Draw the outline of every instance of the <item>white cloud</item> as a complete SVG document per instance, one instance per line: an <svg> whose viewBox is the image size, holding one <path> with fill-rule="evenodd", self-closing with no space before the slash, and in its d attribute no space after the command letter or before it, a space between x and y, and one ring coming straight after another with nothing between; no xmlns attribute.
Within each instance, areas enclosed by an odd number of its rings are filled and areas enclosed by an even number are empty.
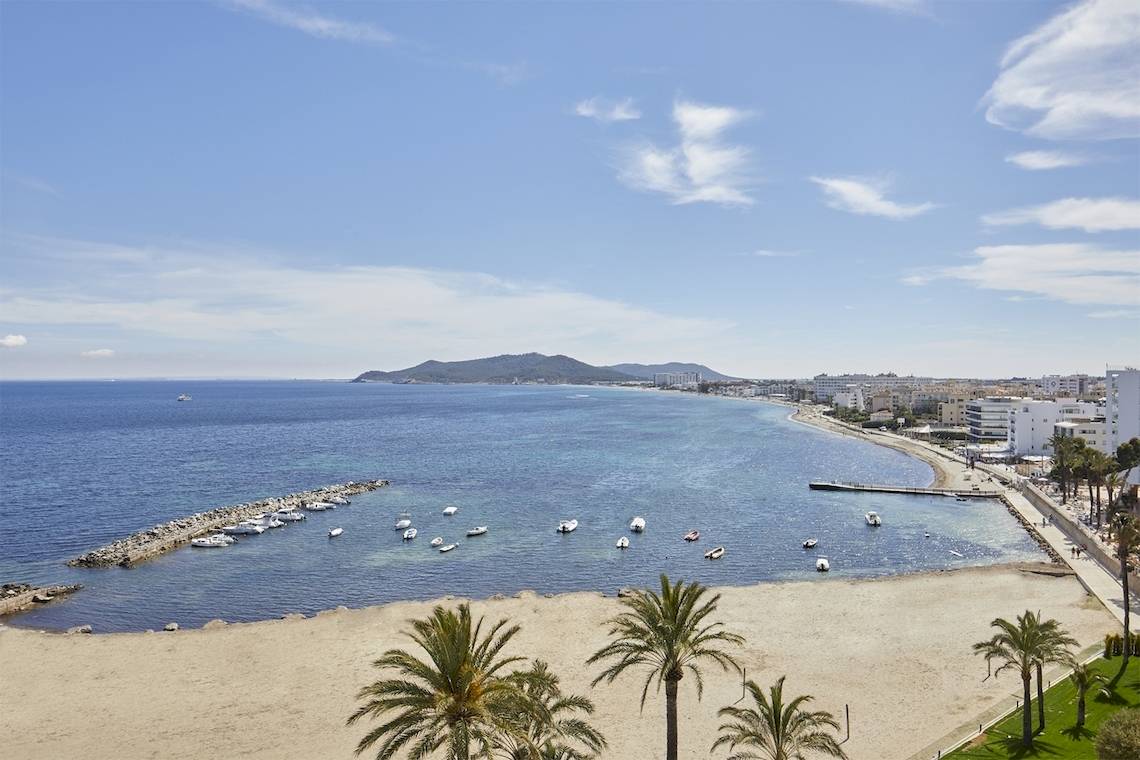
<svg viewBox="0 0 1140 760"><path fill-rule="evenodd" d="M1140 306L1140 250L1115 250L1084 243L984 246L975 249L976 263L938 269L904 278L906 284L919 285L941 278L958 279L973 283L979 288L1033 294L1073 304L1119 305Z"/></svg>
<svg viewBox="0 0 1140 760"><path fill-rule="evenodd" d="M618 177L633 189L666 194L674 204L709 202L725 205L751 205L754 200L746 193L749 180L746 171L750 150L741 146L727 145L722 142L722 133L748 117L748 112L729 107L713 106L686 101L676 101L673 110L673 118L679 133L680 143L674 148L660 148L652 144L644 144L627 149Z"/></svg>
<svg viewBox="0 0 1140 760"><path fill-rule="evenodd" d="M885 199L885 193L890 185L886 181L847 177L811 177L810 180L823 188L827 201L827 205L835 209L861 215L875 215L897 220L912 218L936 208L937 204L927 202L915 204L905 204Z"/></svg>
<svg viewBox="0 0 1140 760"><path fill-rule="evenodd" d="M1046 139L1110 139L1140 136L1140 4L1133 0L1087 0L1066 9L1008 47L1002 59L1000 73L985 96L987 120L996 125Z"/></svg>
<svg viewBox="0 0 1140 760"><path fill-rule="evenodd" d="M1006 161L1026 170L1047 170L1080 166L1087 164L1088 160L1082 155L1059 151L1041 151L1026 151L1006 156Z"/></svg>
<svg viewBox="0 0 1140 760"><path fill-rule="evenodd" d="M800 255L800 251L788 251L765 249L759 249L746 253L745 255L754 257L765 258L788 257L796 257Z"/></svg>
<svg viewBox="0 0 1140 760"><path fill-rule="evenodd" d="M13 334L9 334L0 339L0 347L5 348L19 348L27 345L28 341L24 335Z"/></svg>
<svg viewBox="0 0 1140 760"><path fill-rule="evenodd" d="M0 291L0 308L5 320L19 324L83 326L128 332L133 341L132 355L143 353L148 342L166 347L173 340L199 342L202 351L251 351L258 346L276 356L329 357L341 367L363 365L356 369L405 367L428 358L461 359L497 353L543 352L571 354L590 362L614 363L627 358L726 345L725 356L740 350L731 321L680 316L546 284L514 281L479 272L442 271L398 266L350 266L304 267L279 263L271 256L217 248L146 249L150 255L131 262L84 261L81 253L91 245L80 241L39 240L34 247L23 246L26 256L42 257L44 247L77 262L62 284Z"/></svg>
<svg viewBox="0 0 1140 760"><path fill-rule="evenodd" d="M1003 226L1035 223L1050 229L1078 228L1090 232L1096 232L1140 229L1140 200L1123 198L1067 198L1045 204L983 215L982 222L991 226Z"/></svg>
<svg viewBox="0 0 1140 760"><path fill-rule="evenodd" d="M98 349L82 351L79 355L83 358L93 358L97 359L114 357L115 353L114 350L105 348L101 349Z"/></svg>
<svg viewBox="0 0 1140 760"><path fill-rule="evenodd" d="M269 0L227 0L231 6L250 13L275 24L300 31L315 37L360 43L388 45L395 41L395 36L382 28L371 23L348 21L322 15L310 9L288 7Z"/></svg>
<svg viewBox="0 0 1140 760"><path fill-rule="evenodd" d="M575 107L575 113L580 116L593 119L602 123L606 123L636 120L641 117L641 111L635 107L633 98L629 97L616 101L609 101L599 96L595 96L578 102Z"/></svg>
<svg viewBox="0 0 1140 760"><path fill-rule="evenodd" d="M1093 312L1086 315L1087 317L1097 319L1140 319L1140 310L1108 310L1104 311Z"/></svg>
<svg viewBox="0 0 1140 760"><path fill-rule="evenodd" d="M899 13L918 15L931 15L931 6L929 0L843 0L850 3L869 6Z"/></svg>

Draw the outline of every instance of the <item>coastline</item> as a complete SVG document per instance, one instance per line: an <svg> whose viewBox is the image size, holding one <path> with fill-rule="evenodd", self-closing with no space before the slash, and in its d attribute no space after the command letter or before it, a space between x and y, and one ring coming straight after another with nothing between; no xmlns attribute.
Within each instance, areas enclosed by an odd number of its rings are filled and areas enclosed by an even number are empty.
<svg viewBox="0 0 1140 760"><path fill-rule="evenodd" d="M281 758L349 755L363 727L344 728L356 691L376 676L368 663L388 647L409 645L402 633L409 618L424 616L435 604L456 605L463 599L444 599L325 611L312 617L235 624L209 623L201 629L171 632L71 635L0 626L0 648L7 666L0 718L6 749L25 759L81 754L93 758L159 754L164 757L237 756ZM814 694L818 708L842 715L845 703L852 707L852 738L847 747L852 758L905 758L998 703L1015 685L1007 679L982 681L984 670L967 643L986 637L989 621L1029 606L1059 619L1087 647L1115 625L1112 616L1065 570L1041 563L927 572L860 580L795 581L718 588L722 620L749 640L739 655L749 677L768 684L784 673L795 692ZM523 627L512 653L547 659L573 693L588 693L598 704L596 723L611 741L605 757L619 758L658 753L663 743L662 696L651 692L643 717L636 708L641 686L635 677L591 690L584 660L605 641L604 621L618 611L618 599L593 592L577 592L546 598L522 591L513 597L471 601L475 614L510 618ZM716 709L740 697L740 681L715 669L706 672L706 698L698 703L691 682L682 682L682 751L703 757L715 736ZM918 726L894 719L898 703L933 719ZM815 646L805 646L803 631L818 631ZM273 732L245 730L272 719ZM54 728L48 736L38 728L49 723Z"/></svg>

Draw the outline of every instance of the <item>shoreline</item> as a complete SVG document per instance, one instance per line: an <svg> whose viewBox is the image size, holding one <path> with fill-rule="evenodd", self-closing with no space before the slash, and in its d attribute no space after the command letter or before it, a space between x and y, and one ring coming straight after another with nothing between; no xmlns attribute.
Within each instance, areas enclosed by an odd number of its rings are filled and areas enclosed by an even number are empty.
<svg viewBox="0 0 1140 760"><path fill-rule="evenodd" d="M468 599L411 601L239 624L210 623L202 628L170 632L71 635L0 626L0 647L7 661L5 706L0 712L6 749L27 760L82 754L93 759L157 754L168 758L227 756L278 758L347 757L365 728L343 726L359 688L377 677L369 663L386 648L409 646L407 620L425 616L437 604L453 607ZM815 695L818 707L842 716L845 703L852 711L851 757L901 760L1003 700L1016 685L1010 678L982 680L985 669L968 645L988 635L989 620L1029 606L1059 619L1085 647L1096 643L1115 625L1112 616L1064 569L1038 562L859 579L807 580L713 588L722 596L718 617L748 640L738 654L750 677L765 685L786 673L795 692ZM570 693L589 694L599 706L594 721L611 742L605 759L657 755L663 740L663 696L651 691L644 715L637 713L640 679L631 678L591 690L585 659L605 641L605 622L619 610L619 599L594 592L575 592L548 597L523 591L511 596L470 602L474 613L492 622L506 616L523 628L509 653L548 660ZM716 731L716 709L740 697L739 677L708 668L705 699L698 701L690 679L682 682L682 751L689 756L706 756ZM900 703L932 719L917 727L890 719ZM274 732L251 732L241 728L275 714ZM804 646L803 631L818 631L820 646Z"/></svg>

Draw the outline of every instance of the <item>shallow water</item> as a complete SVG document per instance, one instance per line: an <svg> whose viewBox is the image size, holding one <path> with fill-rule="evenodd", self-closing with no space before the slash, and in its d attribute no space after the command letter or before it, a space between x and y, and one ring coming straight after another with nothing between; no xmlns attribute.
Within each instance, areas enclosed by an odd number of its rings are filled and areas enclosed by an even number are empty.
<svg viewBox="0 0 1140 760"><path fill-rule="evenodd" d="M479 596L529 589L547 593L651 583L661 571L715 585L816 578L814 556L830 557L833 577L868 576L1041 558L1032 541L998 502L930 497L808 491L807 481L820 478L927 486L933 478L929 466L896 451L789 422L783 406L680 394L580 387L436 386L295 382L0 383L1 580L85 584L73 598L11 619L14 624L50 628L89 623L100 631L156 628L170 621L194 627L216 617L234 621L448 594ZM393 486L354 498L352 504L217 550L183 548L132 569L71 569L65 560L138 529L204 509L343 481L387 477ZM391 526L398 511L411 512L420 536L406 543ZM444 556L427 545L437 534L460 545ZM558 519L575 517L581 525L572 535L556 534ZM869 508L883 515L884 527L871 530L862 519ZM627 525L635 514L647 518L645 534L629 534ZM728 548L723 560L705 561L702 553L721 543ZM464 539L467 527L489 525L486 537ZM693 527L703 532L695 546L680 540ZM799 546L808 535L821 539L813 553ZM632 547L620 552L613 544L627 534ZM450 502L461 508L454 518L440 514ZM345 535L329 540L327 530L343 526ZM189 404L174 401L179 393L193 394Z"/></svg>

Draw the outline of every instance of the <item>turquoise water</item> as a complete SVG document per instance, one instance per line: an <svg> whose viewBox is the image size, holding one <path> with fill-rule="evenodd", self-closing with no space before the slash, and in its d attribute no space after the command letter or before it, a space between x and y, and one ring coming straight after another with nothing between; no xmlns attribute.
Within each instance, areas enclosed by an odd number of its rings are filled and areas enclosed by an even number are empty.
<svg viewBox="0 0 1140 760"><path fill-rule="evenodd" d="M90 622L99 630L140 630L175 621L193 627L215 617L233 621L450 594L478 597L527 589L543 592L602 590L652 582L661 571L715 585L813 578L815 553L832 559L831 577L867 576L1041 558L1035 546L1000 504L933 497L812 492L808 480L829 479L928 485L931 468L898 452L790 422L783 406L680 394L579 387L433 386L295 382L0 383L1 580L85 584L80 594L13 619L14 624L57 629ZM135 568L71 569L65 560L131 532L202 509L344 481L387 477L393 486L354 499L353 504L218 550L181 549ZM397 512L411 511L420 537L405 543L392 527ZM444 556L427 545L437 534L460 545ZM554 532L559 518L578 518L580 529L565 537ZM869 509L880 511L886 525L867 529L861 516ZM647 532L631 536L626 527L635 514L647 518ZM706 562L703 553L717 544L728 547L724 559ZM489 535L466 540L466 528L486 524ZM814 555L799 545L809 535L821 539ZM694 527L703 533L695 546L680 541ZM619 536L630 535L631 547L622 553L613 546ZM325 535L331 526L344 527L344 535L332 541ZM449 519L439 512L453 502L461 511ZM175 402L179 393L193 394L192 403Z"/></svg>

